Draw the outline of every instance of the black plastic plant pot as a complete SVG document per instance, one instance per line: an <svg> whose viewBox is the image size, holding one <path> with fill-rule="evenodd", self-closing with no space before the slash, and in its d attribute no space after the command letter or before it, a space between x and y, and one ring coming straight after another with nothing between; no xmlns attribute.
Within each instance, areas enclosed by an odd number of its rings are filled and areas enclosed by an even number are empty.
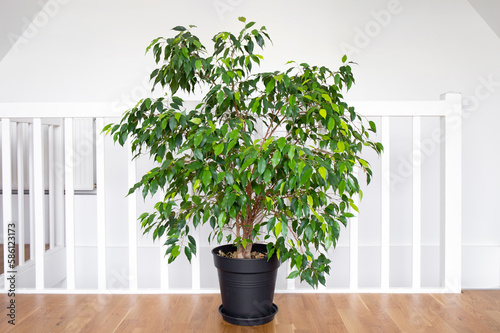
<svg viewBox="0 0 500 333"><path fill-rule="evenodd" d="M280 262L274 254L268 262L267 257L260 259L237 259L218 256L219 251L225 253L237 250L233 245L223 245L217 247L212 250L215 265L218 271L219 280L222 302L219 310L224 320L232 324L243 326L253 326L265 324L273 320L278 308L273 302L277 273ZM267 253L266 245L262 244L253 244L252 251Z"/></svg>

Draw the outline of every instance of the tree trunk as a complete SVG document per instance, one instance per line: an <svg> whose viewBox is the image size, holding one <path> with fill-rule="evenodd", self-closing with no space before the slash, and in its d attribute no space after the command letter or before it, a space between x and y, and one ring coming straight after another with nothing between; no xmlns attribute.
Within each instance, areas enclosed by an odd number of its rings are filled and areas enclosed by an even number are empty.
<svg viewBox="0 0 500 333"><path fill-rule="evenodd" d="M250 259L251 257L252 247L252 243L248 242L246 246L246 249L240 244L237 249L237 258L241 259L245 258L246 259ZM242 239L246 239L248 240L252 239L252 232L253 228L251 226L249 227L243 227L243 232Z"/></svg>
<svg viewBox="0 0 500 333"><path fill-rule="evenodd" d="M237 256L235 256L239 259L251 259L252 245L251 243L248 243L246 247L246 249L241 245L238 246L237 251Z"/></svg>

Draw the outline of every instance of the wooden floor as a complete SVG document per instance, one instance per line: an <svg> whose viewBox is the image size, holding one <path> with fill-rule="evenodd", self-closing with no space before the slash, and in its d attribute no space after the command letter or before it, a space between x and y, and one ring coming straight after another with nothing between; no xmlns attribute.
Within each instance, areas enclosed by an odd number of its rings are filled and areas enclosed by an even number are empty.
<svg viewBox="0 0 500 333"><path fill-rule="evenodd" d="M258 327L238 327L224 322L217 310L220 303L220 295L16 295L16 323L15 328L7 323L6 309L9 299L5 294L0 295L1 313L0 332L162 332L182 333L189 332L373 332L500 332L500 291L465 291L461 294L277 294L274 301L280 308L273 322Z"/></svg>

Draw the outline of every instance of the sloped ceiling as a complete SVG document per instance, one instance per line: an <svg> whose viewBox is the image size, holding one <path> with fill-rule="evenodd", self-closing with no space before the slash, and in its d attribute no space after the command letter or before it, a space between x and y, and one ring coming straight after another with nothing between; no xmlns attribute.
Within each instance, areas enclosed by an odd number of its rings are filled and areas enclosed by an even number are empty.
<svg viewBox="0 0 500 333"><path fill-rule="evenodd" d="M488 0L468 0L474 8L481 16L490 27L496 34L496 35L500 37L500 1Z"/></svg>
<svg viewBox="0 0 500 333"><path fill-rule="evenodd" d="M0 62L12 46L18 39L30 24L35 16L40 12L48 0L0 0Z"/></svg>

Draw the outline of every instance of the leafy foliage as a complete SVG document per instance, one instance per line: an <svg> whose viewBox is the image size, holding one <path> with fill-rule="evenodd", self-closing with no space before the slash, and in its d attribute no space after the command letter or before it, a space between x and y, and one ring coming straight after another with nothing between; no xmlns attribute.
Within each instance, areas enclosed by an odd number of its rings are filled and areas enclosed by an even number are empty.
<svg viewBox="0 0 500 333"><path fill-rule="evenodd" d="M380 153L383 145L369 140L369 132L376 132L375 124L366 122L343 100L342 89L350 89L355 80L345 56L338 71L302 63L289 62L287 71L252 73L264 58L255 52L270 40L265 27L254 28L255 23L240 18L244 25L240 33L220 32L213 37L213 53L209 54L198 38L187 28L179 26L172 29L178 33L173 38L156 38L146 50L151 50L158 66L151 74L153 84L169 90L171 94L157 99L146 98L125 113L120 123L107 125L103 131L110 133L115 141L123 145L129 137L134 155L149 154L158 164L130 189L130 193L142 188L142 196L153 195L161 188L163 199L154 206L154 211L141 214L140 220L144 233L152 232L155 239L167 234L166 251L170 263L183 251L189 260L196 251L196 242L190 234L191 229L208 223L212 229L210 240L232 242L237 245L239 257L248 257L253 243L259 240L266 240L269 257L275 254L284 262L288 259L293 270L289 278L299 277L313 286L324 284L330 261L324 253L336 245L342 225L346 225L357 209L353 201L355 195L362 195L357 177L358 170L366 171L368 183L372 175L368 162L359 157L364 145ZM192 92L197 88L206 92L201 103L192 109L186 109L183 100L176 95L179 91Z"/></svg>

